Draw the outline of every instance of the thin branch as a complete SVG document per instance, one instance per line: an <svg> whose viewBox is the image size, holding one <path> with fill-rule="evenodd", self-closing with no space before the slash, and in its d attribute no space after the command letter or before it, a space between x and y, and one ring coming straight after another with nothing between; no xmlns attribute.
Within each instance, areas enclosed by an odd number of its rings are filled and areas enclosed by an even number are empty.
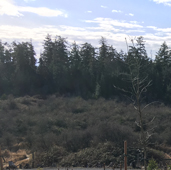
<svg viewBox="0 0 171 170"><path fill-rule="evenodd" d="M131 92L121 88L117 87L114 85L113 84L114 88L115 88L123 92L127 93L132 94Z"/></svg>
<svg viewBox="0 0 171 170"><path fill-rule="evenodd" d="M162 103L158 101L153 101L155 102L152 102L148 104L143 107L142 111L149 106L155 103Z"/></svg>
<svg viewBox="0 0 171 170"><path fill-rule="evenodd" d="M136 106L134 104L134 109L137 110L138 110Z"/></svg>
<svg viewBox="0 0 171 170"><path fill-rule="evenodd" d="M139 124L136 120L135 123L137 126L141 128L140 122Z"/></svg>
<svg viewBox="0 0 171 170"><path fill-rule="evenodd" d="M140 94L140 95L144 92L146 92L147 87L151 86L151 82L153 81L150 81L146 84L148 85L143 86L145 87L141 89Z"/></svg>
<svg viewBox="0 0 171 170"><path fill-rule="evenodd" d="M144 124L145 125L147 125L153 122L155 118L155 115L150 121ZM149 129L149 131L150 131L150 130Z"/></svg>

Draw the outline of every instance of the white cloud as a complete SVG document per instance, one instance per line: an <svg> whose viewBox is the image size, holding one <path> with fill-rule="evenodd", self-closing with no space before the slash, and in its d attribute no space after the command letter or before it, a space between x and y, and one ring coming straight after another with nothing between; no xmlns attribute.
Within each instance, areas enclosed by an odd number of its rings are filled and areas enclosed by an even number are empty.
<svg viewBox="0 0 171 170"><path fill-rule="evenodd" d="M13 1L9 0L0 0L0 15L19 16L17 17L22 16L23 16L23 12L27 12L34 13L40 16L53 17L60 16L67 17L67 14L61 11L57 10L50 9L45 7L33 7L25 6L27 7L19 6L14 5Z"/></svg>
<svg viewBox="0 0 171 170"><path fill-rule="evenodd" d="M37 1L35 0L23 0L28 3L28 2L33 1Z"/></svg>
<svg viewBox="0 0 171 170"><path fill-rule="evenodd" d="M105 6L101 5L101 8L107 8L107 6Z"/></svg>
<svg viewBox="0 0 171 170"><path fill-rule="evenodd" d="M144 30L136 29L138 30L128 30L124 32L129 33L134 33L139 32L144 33L146 31Z"/></svg>
<svg viewBox="0 0 171 170"><path fill-rule="evenodd" d="M45 7L36 7L38 8L32 7L20 7L22 6L18 7L18 11L23 12L27 12L34 13L40 16L52 17L61 16L67 17L67 14L65 14L61 11L57 10L53 10Z"/></svg>
<svg viewBox="0 0 171 170"><path fill-rule="evenodd" d="M166 33L171 32L171 28L157 28L157 31L165 32Z"/></svg>
<svg viewBox="0 0 171 170"><path fill-rule="evenodd" d="M124 21L112 20L114 19L108 18L96 18L93 20L87 20L84 22L91 23L96 23L103 27L104 26L113 26L127 28L142 28L143 26L133 23L128 23Z"/></svg>
<svg viewBox="0 0 171 170"><path fill-rule="evenodd" d="M87 13L92 13L92 11L87 11Z"/></svg>
<svg viewBox="0 0 171 170"><path fill-rule="evenodd" d="M122 11L120 10L112 10L112 12L118 13L122 13Z"/></svg>
<svg viewBox="0 0 171 170"><path fill-rule="evenodd" d="M60 28L62 28L62 30L66 30L67 29L73 31L86 31L86 29L84 28L78 27L74 27L70 26L60 25ZM49 28L57 28L55 27L50 26L52 27L50 27L49 25ZM46 27L47 27L47 26L46 25Z"/></svg>
<svg viewBox="0 0 171 170"><path fill-rule="evenodd" d="M135 24L139 23L136 21L130 21L130 23Z"/></svg>
<svg viewBox="0 0 171 170"><path fill-rule="evenodd" d="M151 0L159 4L162 3L165 5L171 6L171 0Z"/></svg>
<svg viewBox="0 0 171 170"><path fill-rule="evenodd" d="M129 14L130 16L134 16L134 14L130 13Z"/></svg>
<svg viewBox="0 0 171 170"><path fill-rule="evenodd" d="M9 0L0 0L0 15L4 15L15 16L19 16L17 17L22 16L23 16L18 10L18 9L14 4L13 6L13 1Z"/></svg>
<svg viewBox="0 0 171 170"><path fill-rule="evenodd" d="M100 31L98 30L104 31L108 31L119 32L117 33L121 32L125 32L124 31L123 29L117 29L110 25L108 25L103 24L103 25L98 26L100 27L85 27L90 30L95 30Z"/></svg>
<svg viewBox="0 0 171 170"><path fill-rule="evenodd" d="M146 27L154 30L157 30L157 27L153 26L148 26Z"/></svg>
<svg viewBox="0 0 171 170"><path fill-rule="evenodd" d="M116 46L114 47L120 50L125 48L123 46L125 43L125 37L128 36L124 33L119 33L115 32L113 33L109 30L95 30L91 28L85 28L66 26L63 25L58 27L50 26L50 25L29 29L29 28L13 26L5 25L1 25L0 28L0 36L3 41L11 42L11 41L15 40L20 42L23 41L30 41L31 38L36 45L35 47L36 49L36 53L39 54L42 48L41 44L46 36L47 34L51 34L54 38L57 34L63 37L67 37L70 43L75 41L79 44L82 44L86 42L92 43L92 45L98 46L99 39L103 36L107 39L110 44ZM37 58L39 57L38 55Z"/></svg>
<svg viewBox="0 0 171 170"><path fill-rule="evenodd" d="M167 33L171 32L171 28L158 28L154 26L147 26L147 28L149 28L159 32Z"/></svg>
<svg viewBox="0 0 171 170"><path fill-rule="evenodd" d="M98 29L101 27L89 27L85 28L68 26L63 25L56 27L52 25L46 25L41 27L29 28L21 27L6 25L1 25L0 28L0 36L3 42L4 41L11 42L14 40L21 42L22 41L30 41L31 38L36 49L36 53L39 54L41 50L42 48L43 50L42 43L44 39L48 33L52 35L54 38L57 34L65 38L66 36L68 39L69 43L71 43L75 41L79 44L82 44L86 42L92 43L92 45L97 46L98 46L99 39L103 36L107 39L109 44L113 45L118 51L122 49L122 50L126 51L125 38L126 37L128 37L128 33L131 36L137 36L135 37L141 36L143 32L144 33L143 37L146 42L146 48L147 52L153 50L154 52L159 50L161 44L165 41L167 42L171 42L171 33L168 33L164 35L166 36L162 36L158 34L153 34L145 33L139 27L136 29L126 30L116 29L113 33L110 29L115 28L109 26L103 27L105 29ZM114 21L115 23L119 23L119 21ZM132 26L131 28L137 28ZM38 55L37 58L39 57Z"/></svg>

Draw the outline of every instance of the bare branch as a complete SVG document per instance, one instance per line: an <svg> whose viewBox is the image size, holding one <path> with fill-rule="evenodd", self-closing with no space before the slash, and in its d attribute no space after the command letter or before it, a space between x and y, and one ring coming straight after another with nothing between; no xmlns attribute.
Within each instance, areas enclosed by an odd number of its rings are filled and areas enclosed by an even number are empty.
<svg viewBox="0 0 171 170"><path fill-rule="evenodd" d="M145 125L152 123L154 121L155 117L153 117L150 121L144 124Z"/></svg>
<svg viewBox="0 0 171 170"><path fill-rule="evenodd" d="M134 109L137 110L138 110L136 106L134 104Z"/></svg>
<svg viewBox="0 0 171 170"><path fill-rule="evenodd" d="M150 86L152 81L150 81L146 84L148 85L143 86L145 87L141 89L140 94L140 95L148 89L146 88Z"/></svg>
<svg viewBox="0 0 171 170"><path fill-rule="evenodd" d="M161 103L159 101L155 101L153 102L152 102L148 104L143 107L142 111L149 106L155 103Z"/></svg>
<svg viewBox="0 0 171 170"><path fill-rule="evenodd" d="M132 94L131 92L121 88L117 87L114 85L113 84L114 88L115 88L123 92L127 93Z"/></svg>
<svg viewBox="0 0 171 170"><path fill-rule="evenodd" d="M140 122L139 124L136 120L135 123L137 126L141 128Z"/></svg>

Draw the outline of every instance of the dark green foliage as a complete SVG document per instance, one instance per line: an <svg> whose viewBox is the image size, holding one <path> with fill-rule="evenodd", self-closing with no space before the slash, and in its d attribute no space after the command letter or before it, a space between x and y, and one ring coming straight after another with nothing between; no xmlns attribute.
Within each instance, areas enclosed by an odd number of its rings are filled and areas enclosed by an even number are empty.
<svg viewBox="0 0 171 170"><path fill-rule="evenodd" d="M13 83L14 85L14 90L16 94L21 95L28 94L32 94L34 91L36 87L35 86L36 68L35 64L36 64L35 54L32 43L27 42L17 43L13 42L12 49L13 47L13 57L15 69L15 75L14 73L15 79ZM19 87L21 88L18 88Z"/></svg>
<svg viewBox="0 0 171 170"><path fill-rule="evenodd" d="M170 102L171 100L170 95L171 91L170 88L171 80L170 82L171 70L171 52L169 48L166 43L165 41L161 46L156 56L154 68L156 73L154 75L156 85L157 84L158 84L155 88L156 94L159 99L164 100L168 102Z"/></svg>
<svg viewBox="0 0 171 170"><path fill-rule="evenodd" d="M71 50L69 55L70 67L70 83L71 81L70 86L70 90L71 90L70 92L74 94L80 96L82 92L81 93L82 80L83 76L82 78L82 71L81 73L82 67L82 63L80 52L80 47L74 42L71 46Z"/></svg>
<svg viewBox="0 0 171 170"><path fill-rule="evenodd" d="M158 169L158 165L156 161L152 158L150 161L149 159L148 168L146 169L151 170L157 170Z"/></svg>
<svg viewBox="0 0 171 170"><path fill-rule="evenodd" d="M99 97L124 99L121 91L114 87L114 85L122 89L128 89L131 87L130 82L127 81L126 75L130 75L128 64L131 66L132 74L137 71L134 67L134 64L138 62L141 67L140 78L148 77L147 81L152 80L152 84L149 88L149 92L145 94L146 97L145 102L159 100L169 104L171 100L171 83L170 79L171 75L171 69L170 60L171 52L165 41L161 46L154 61L149 58L146 52L143 37L138 37L135 45L131 46L127 55L122 51L118 52L114 47L108 44L106 39L102 37L100 41L100 47L95 49L90 43L85 43L81 45L76 44L76 42L70 45L64 37L56 36L54 40L50 35L47 35L43 44L43 50L40 56L41 56L37 66L36 61L34 48L31 42L24 42L20 43L14 42L10 45L9 44L0 42L0 95L7 94L12 94L16 96L31 95L39 94L43 96L54 93L58 96L62 95L67 96L80 96L86 98L101 98ZM81 112L78 107L78 111L72 111L75 112Z"/></svg>

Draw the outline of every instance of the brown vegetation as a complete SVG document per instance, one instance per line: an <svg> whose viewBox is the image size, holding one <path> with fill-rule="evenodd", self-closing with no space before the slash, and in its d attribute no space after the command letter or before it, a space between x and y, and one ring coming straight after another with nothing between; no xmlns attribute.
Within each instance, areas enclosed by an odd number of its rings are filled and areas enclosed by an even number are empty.
<svg viewBox="0 0 171 170"><path fill-rule="evenodd" d="M16 165L23 163L15 161L27 160L28 155L34 152L35 154L35 166L38 164L42 164L45 166L50 166L53 164L64 166L82 166L86 163L94 167L99 162L109 164L113 161L117 163L122 156L123 141L127 139L129 148L133 148L127 161L130 163L136 154L136 149L140 147L137 140L140 129L136 126L135 122L137 118L136 113L131 104L122 102L115 99L107 100L101 98L97 100L93 99L85 100L79 97L57 97L53 95L46 98L39 96L28 97L28 96L17 98L10 97L4 100L0 100L0 113L1 117L0 122L0 141L5 159L14 161ZM163 157L164 153L170 154L171 149L169 149L171 136L170 131L171 127L170 123L171 115L171 108L163 105L164 104L155 104L157 105L150 106L147 111L147 118L150 119L155 116L154 127L155 125L155 131L151 140L150 143L148 158L155 155L160 159ZM79 155L79 158L75 159L75 155ZM8 103L13 103L12 106Z"/></svg>
<svg viewBox="0 0 171 170"><path fill-rule="evenodd" d="M26 151L24 150L19 149L17 152L12 152L6 149L7 150L2 151L3 161L3 167L5 168L9 166L8 162L10 161L14 162L17 167L19 167L19 165L25 165L25 164L30 162L30 158L29 160L30 155L27 155Z"/></svg>

